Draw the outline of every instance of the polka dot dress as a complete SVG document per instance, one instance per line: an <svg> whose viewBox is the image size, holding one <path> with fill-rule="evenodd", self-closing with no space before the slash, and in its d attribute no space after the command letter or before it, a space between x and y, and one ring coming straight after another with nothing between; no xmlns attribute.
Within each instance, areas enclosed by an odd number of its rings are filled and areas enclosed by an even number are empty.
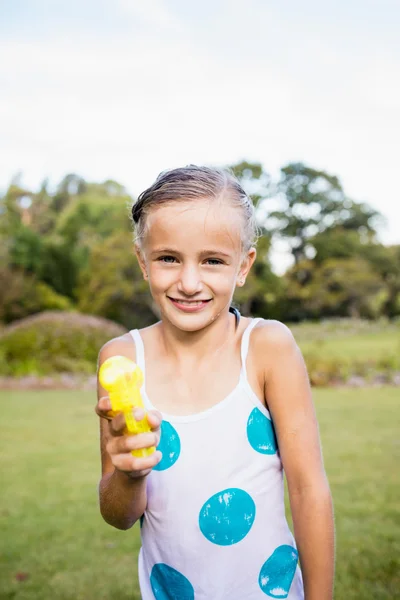
<svg viewBox="0 0 400 600"><path fill-rule="evenodd" d="M242 370L237 385L226 398L206 411L188 416L163 415L159 448L164 456L147 478L148 507L141 521L142 547L139 556L139 581L143 600L206 600L280 599L299 600L305 598L296 546L285 517L282 466L273 425L269 412L259 401L247 380L246 361L251 331L260 319L253 319L244 332L241 345ZM138 330L131 330L136 346L136 359L145 376L144 346ZM153 408L143 384L142 392L147 408Z"/></svg>

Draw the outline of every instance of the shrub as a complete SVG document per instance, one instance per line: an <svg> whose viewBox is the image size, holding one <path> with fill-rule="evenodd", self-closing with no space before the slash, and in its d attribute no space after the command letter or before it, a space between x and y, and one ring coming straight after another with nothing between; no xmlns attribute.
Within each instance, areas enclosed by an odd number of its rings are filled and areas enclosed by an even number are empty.
<svg viewBox="0 0 400 600"><path fill-rule="evenodd" d="M313 386L320 387L327 386L332 384L339 383L346 381L349 375L349 367L348 363L342 361L336 357L328 358L320 354L309 353L305 353L304 358L306 363L310 381Z"/></svg>
<svg viewBox="0 0 400 600"><path fill-rule="evenodd" d="M4 328L0 333L0 375L18 376L31 374L42 375L65 372L80 373L94 373L100 348L107 341L126 332L126 328L102 318L71 312L56 312L48 311L16 322Z"/></svg>

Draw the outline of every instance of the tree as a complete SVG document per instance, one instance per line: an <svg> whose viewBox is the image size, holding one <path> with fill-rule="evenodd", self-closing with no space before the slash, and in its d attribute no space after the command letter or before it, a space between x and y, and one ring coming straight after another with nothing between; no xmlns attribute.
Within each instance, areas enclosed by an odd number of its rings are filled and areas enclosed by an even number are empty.
<svg viewBox="0 0 400 600"><path fill-rule="evenodd" d="M282 295L282 279L272 272L269 257L269 253L271 241L269 236L264 236L259 239L257 246L257 258L250 272L247 277L246 284L243 288L237 288L234 297L234 302L238 304L241 310L244 315L257 315L266 318L281 318L281 313L279 307L279 302Z"/></svg>
<svg viewBox="0 0 400 600"><path fill-rule="evenodd" d="M21 270L11 270L6 267L0 267L0 321L8 323L45 310L69 310L73 307L70 301L66 298L58 294L49 286L38 280L34 275L25 273Z"/></svg>
<svg viewBox="0 0 400 600"><path fill-rule="evenodd" d="M335 317L353 317L376 318L380 313L387 297L387 292L382 278L372 270L368 262L359 256L351 259L337 259L331 258L318 265L312 260L298 262L286 275L287 286L286 295L286 308L289 320L299 320L307 318L319 319L324 316Z"/></svg>
<svg viewBox="0 0 400 600"><path fill-rule="evenodd" d="M385 246L381 244L372 244L364 246L363 255L372 267L373 271L381 277L386 287L387 296L382 308L382 313L389 317L394 317L400 314L400 245Z"/></svg>
<svg viewBox="0 0 400 600"><path fill-rule="evenodd" d="M242 161L228 167L237 178L246 192L251 198L256 208L260 205L263 200L268 197L270 193L271 177L260 163L253 163L246 161Z"/></svg>
<svg viewBox="0 0 400 600"><path fill-rule="evenodd" d="M256 217L259 229L259 237L257 245L257 258L246 280L246 287L235 290L234 301L239 304L242 312L247 315L255 314L268 318L277 318L281 316L278 306L282 291L282 280L273 273L270 260L271 238L271 233L265 229L262 224L263 217L261 211L263 201L270 195L271 177L260 163L253 163L246 161L241 161L231 166L230 170L237 177L246 193L250 196L256 209Z"/></svg>
<svg viewBox="0 0 400 600"><path fill-rule="evenodd" d="M56 227L56 234L60 236L69 244L90 247L95 244L101 239L105 239L117 231L125 232L130 231L131 225L129 217L128 206L132 200L128 195L116 196L108 196L105 189L100 187L90 188L83 194L71 198L69 202L60 215Z"/></svg>
<svg viewBox="0 0 400 600"><path fill-rule="evenodd" d="M346 229L340 226L325 231L312 238L311 242L316 250L315 263L320 265L329 259L351 259L360 258L367 262L372 272L380 277L386 290L386 299L381 308L383 314L389 317L393 317L400 313L400 246L387 246L374 242L370 242L362 239L357 231Z"/></svg>
<svg viewBox="0 0 400 600"><path fill-rule="evenodd" d="M309 241L316 253L313 259L317 265L321 265L325 261L329 259L349 259L358 256L362 256L366 245L360 238L358 231L345 229L342 225L338 225L325 230L312 237Z"/></svg>
<svg viewBox="0 0 400 600"><path fill-rule="evenodd" d="M346 197L338 178L323 171L308 167L302 163L291 163L281 169L281 178L277 186L277 197L282 203L282 209L271 211L268 216L266 225L273 234L288 240L296 264L307 258L312 258L315 252L312 242L316 235L334 227L340 227L355 231L366 239L373 240L380 214L366 204L359 204Z"/></svg>
<svg viewBox="0 0 400 600"><path fill-rule="evenodd" d="M28 298L23 301L24 308L7 314L24 314L28 310L36 311L38 306L42 306L44 294L49 299L49 294L46 290L53 291L55 297L49 300L50 305L68 306L75 298L79 272L85 269L92 249L102 241L118 232L127 233L131 229L128 206L132 201L123 187L115 181L109 179L103 183L88 183L80 176L70 173L60 182L54 194L50 192L47 181L43 182L37 194L27 189L21 184L20 177L14 177L6 193L0 200L0 232L1 250L0 254L2 266L7 270L8 283L15 277L15 285L10 284L14 300L18 291L25 295L27 289L36 290L37 286L42 283L40 300L36 291L32 295L37 299L29 303Z"/></svg>
<svg viewBox="0 0 400 600"><path fill-rule="evenodd" d="M132 233L126 232L120 233L118 232L93 248L87 266L81 274L77 293L79 310L86 313L100 315L122 324L128 328L148 326L159 318L148 289L148 284L144 280L133 251Z"/></svg>

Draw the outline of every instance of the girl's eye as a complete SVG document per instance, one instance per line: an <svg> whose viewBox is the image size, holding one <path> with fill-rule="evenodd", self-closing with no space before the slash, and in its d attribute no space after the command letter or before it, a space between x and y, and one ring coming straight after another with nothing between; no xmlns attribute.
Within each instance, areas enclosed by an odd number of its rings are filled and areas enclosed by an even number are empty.
<svg viewBox="0 0 400 600"><path fill-rule="evenodd" d="M172 264L178 260L173 256L165 255L167 256L160 256L157 260L168 264ZM217 265L222 265L223 261L219 259L211 258L205 260L206 263L212 265L212 266Z"/></svg>
<svg viewBox="0 0 400 600"><path fill-rule="evenodd" d="M171 256L160 256L158 260L162 262L169 263L171 263L175 261L176 260L175 257Z"/></svg>

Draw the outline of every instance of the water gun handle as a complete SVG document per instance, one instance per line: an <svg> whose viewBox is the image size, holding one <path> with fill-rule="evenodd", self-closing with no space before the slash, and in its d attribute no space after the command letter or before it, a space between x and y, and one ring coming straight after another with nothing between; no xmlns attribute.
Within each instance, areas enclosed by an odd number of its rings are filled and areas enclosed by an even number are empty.
<svg viewBox="0 0 400 600"><path fill-rule="evenodd" d="M121 412L124 414L127 432L131 434L145 433L151 431L146 416L140 421L136 420L133 415L133 409L137 407L145 409L144 403L141 395L140 388L143 382L143 375L138 365L129 359L123 356L113 356L104 361L99 370L99 379L101 386L108 391L113 413L117 413ZM155 446L131 451L132 455L139 457L145 457L151 455L155 450Z"/></svg>

